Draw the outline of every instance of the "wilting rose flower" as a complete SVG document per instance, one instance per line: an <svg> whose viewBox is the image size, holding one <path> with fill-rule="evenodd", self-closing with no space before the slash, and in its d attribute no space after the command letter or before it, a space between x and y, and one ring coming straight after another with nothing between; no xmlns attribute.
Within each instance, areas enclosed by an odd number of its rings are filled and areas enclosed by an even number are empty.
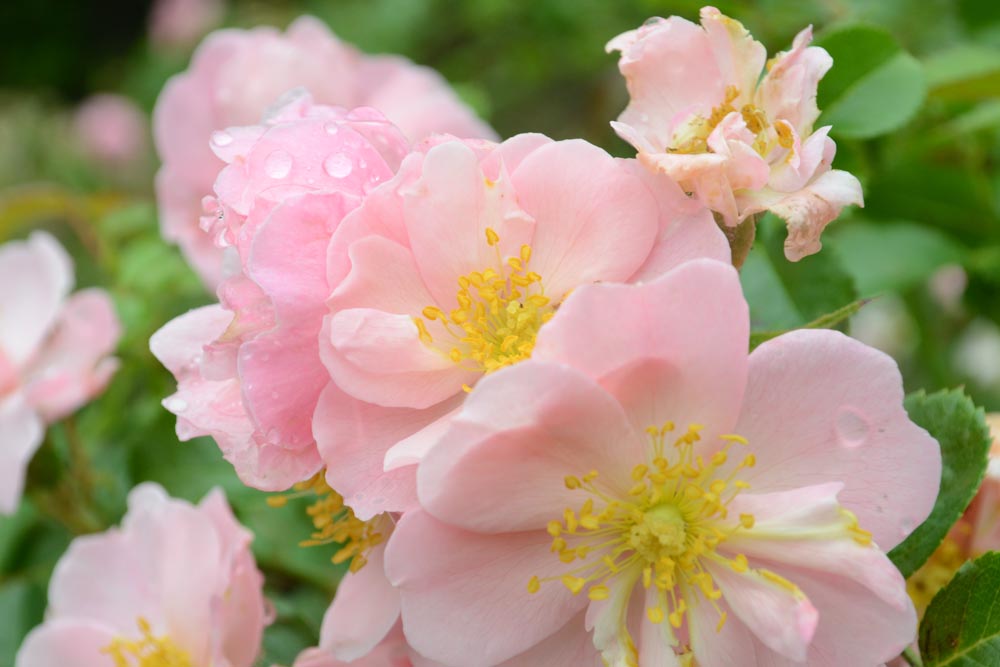
<svg viewBox="0 0 1000 667"><path fill-rule="evenodd" d="M250 30L221 30L209 36L194 54L190 69L167 82L153 113L154 138L163 165L155 180L163 237L179 244L188 260L209 287L214 289L224 276L222 252L199 227L202 197L211 194L218 171L224 166L208 144L213 132L229 127L258 123L277 98L295 88L306 88L318 103L348 107L370 106L380 109L414 142L433 132L445 132L464 137L493 137L493 132L460 101L440 74L396 56L366 56L336 38L319 20L304 16L293 23L284 34L266 26Z"/></svg>
<svg viewBox="0 0 1000 667"><path fill-rule="evenodd" d="M978 492L963 515L952 528L942 543L923 567L912 575L908 581L908 590L916 605L918 612L922 615L933 598L952 578L959 568L967 561L978 557L989 551L1000 550L1000 412L986 415L993 440L986 474Z"/></svg>
<svg viewBox="0 0 1000 667"><path fill-rule="evenodd" d="M126 165L140 159L148 147L148 123L145 115L132 100L117 94L99 94L87 98L76 111L73 120L73 126L79 146L90 156L109 165Z"/></svg>
<svg viewBox="0 0 1000 667"><path fill-rule="evenodd" d="M50 583L46 621L28 635L18 653L15 667L62 667L69 664L108 667L133 664L202 667L251 667L259 654L262 630L269 618L262 592L263 579L250 550L251 534L236 522L222 493L214 490L197 506L170 498L155 484L142 484L129 494L129 509L120 529L77 538L59 562Z"/></svg>
<svg viewBox="0 0 1000 667"><path fill-rule="evenodd" d="M729 247L706 209L689 199L667 178L648 174L632 160L616 160L599 148L579 140L556 142L540 135L519 135L503 142L434 141L408 156L394 179L375 190L343 221L330 246L328 273L332 293L321 339L321 355L332 378L317 407L312 429L327 467L327 479L363 518L385 511L405 511L414 499L412 466L481 377L530 357L535 339L571 291L587 283L648 281L687 258L707 256L729 261Z"/></svg>
<svg viewBox="0 0 1000 667"><path fill-rule="evenodd" d="M422 508L402 517L386 549L386 571L401 591L404 631L414 649L449 666L488 667L561 633L567 646L590 639L607 666L738 665L752 655L765 664L878 665L895 656L915 636L916 615L900 574L885 555L926 517L934 504L941 467L937 443L906 417L900 373L892 359L833 330L801 330L767 341L747 356L748 314L735 269L712 260L694 260L644 285L584 285L566 300L558 317L540 332L532 359L482 379L418 468L418 492ZM567 665L599 665L597 657Z"/></svg>
<svg viewBox="0 0 1000 667"><path fill-rule="evenodd" d="M220 304L192 311L165 325L151 340L152 351L178 379L178 391L163 404L178 416L178 434L182 439L211 434L245 483L266 490L282 490L317 473L322 464L312 435L311 420L318 396L330 379L319 358L319 334L332 286L327 277L326 254L331 236L346 213L357 206L367 191L390 179L408 144L396 128L371 108L348 112L312 104L307 95L291 99L262 125L229 129L215 133L212 144L227 165L219 174L205 227L230 253L239 272L220 285Z"/></svg>
<svg viewBox="0 0 1000 667"><path fill-rule="evenodd" d="M838 215L845 205L863 203L859 181L846 171L830 170L836 148L827 127L812 130L819 113L816 103L817 84L833 63L824 49L810 46L811 28L798 34L790 51L777 54L767 65L767 73L761 78L767 52L739 23L709 6L701 10L701 27L679 17L651 20L641 27L618 36L606 48L621 52L619 67L627 82L631 102L613 126L620 136L635 147L643 164L676 180L687 192L693 192L731 227L757 212L768 210L785 219L789 230L784 252L792 262L819 251L821 230Z"/></svg>
<svg viewBox="0 0 1000 667"><path fill-rule="evenodd" d="M109 357L120 336L120 326L109 297L102 289L84 289L70 296L74 281L72 261L56 240L44 232L35 232L27 241L13 241L0 246L0 435L0 513L13 513L21 497L27 465L43 438L45 425L66 417L102 391L118 365L117 360Z"/></svg>

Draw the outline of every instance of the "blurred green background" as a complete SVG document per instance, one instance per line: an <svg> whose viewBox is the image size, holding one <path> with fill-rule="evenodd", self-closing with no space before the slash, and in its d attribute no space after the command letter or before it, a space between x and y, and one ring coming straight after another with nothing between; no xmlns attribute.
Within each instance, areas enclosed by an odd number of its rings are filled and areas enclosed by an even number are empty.
<svg viewBox="0 0 1000 667"><path fill-rule="evenodd" d="M99 285L111 290L126 330L119 351L123 366L105 395L51 430L30 471L30 490L18 515L0 519L0 624L0 665L9 665L24 633L41 620L50 570L74 534L106 528L120 519L128 488L143 480L159 481L174 495L195 500L216 484L226 488L239 516L258 535L255 546L279 619L267 632L261 664L290 663L298 650L315 642L322 615L341 573L328 562L334 548L301 549L295 545L310 530L301 510L268 508L261 493L242 487L211 441L176 442L173 419L158 403L173 390L173 380L149 354L149 335L178 313L211 300L176 251L160 239L151 192L156 160L151 150L126 168L101 163L81 149L72 120L75 107L89 95L100 92L124 93L149 114L165 79L186 67L193 44L156 45L147 37L151 1L12 0L0 4L0 242L44 227L58 236L75 256L79 286ZM796 31L811 23L836 62L820 89L821 125L831 121L839 150L836 166L857 173L865 187L866 209L848 212L826 231L824 252L792 266L781 257L782 226L766 218L743 274L756 332L790 329L845 306L864 304L849 323L852 334L891 353L901 363L908 391L964 385L978 404L1000 410L1000 4L993 0L760 0L718 3L721 10L743 22L772 52L788 48ZM607 126L627 103L623 81L603 44L651 16L679 14L696 21L700 3L645 0L535 0L531 2L432 0L289 0L270 3L232 1L225 5L219 26L285 25L302 12L322 17L339 36L370 52L398 52L441 71L502 136L536 130L557 138L582 137L624 157L631 151Z"/></svg>

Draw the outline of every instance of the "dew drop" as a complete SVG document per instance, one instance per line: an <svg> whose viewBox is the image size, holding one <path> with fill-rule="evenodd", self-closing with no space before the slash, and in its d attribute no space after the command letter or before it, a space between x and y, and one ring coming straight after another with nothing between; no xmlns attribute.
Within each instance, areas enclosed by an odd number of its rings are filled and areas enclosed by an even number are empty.
<svg viewBox="0 0 1000 667"><path fill-rule="evenodd" d="M837 414L835 428L841 444L848 448L856 448L866 443L871 427L865 415L853 407L842 407Z"/></svg>
<svg viewBox="0 0 1000 667"><path fill-rule="evenodd" d="M228 132L222 131L214 131L211 138L215 146L224 147L233 143L234 139Z"/></svg>
<svg viewBox="0 0 1000 667"><path fill-rule="evenodd" d="M346 155L342 153L338 153L327 157L323 164L324 169L331 177L338 178L346 178L351 172L353 167L350 158Z"/></svg>
<svg viewBox="0 0 1000 667"><path fill-rule="evenodd" d="M273 152L266 158L264 168L268 176L275 179L282 179L288 176L291 170L293 162L292 158L286 151L278 150Z"/></svg>
<svg viewBox="0 0 1000 667"><path fill-rule="evenodd" d="M332 136L336 135L339 131L339 126L335 123L327 123L324 127L326 133Z"/></svg>

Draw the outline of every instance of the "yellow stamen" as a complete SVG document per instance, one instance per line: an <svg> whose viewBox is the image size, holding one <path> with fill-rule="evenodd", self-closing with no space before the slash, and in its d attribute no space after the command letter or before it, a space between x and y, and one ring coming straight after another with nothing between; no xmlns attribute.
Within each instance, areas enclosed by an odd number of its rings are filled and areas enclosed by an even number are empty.
<svg viewBox="0 0 1000 667"><path fill-rule="evenodd" d="M138 617L137 623L141 636L138 640L133 640L117 637L100 651L109 656L117 667L195 667L188 653L179 647L167 636L154 636L149 622L144 617Z"/></svg>
<svg viewBox="0 0 1000 667"><path fill-rule="evenodd" d="M528 358L532 352L538 331L554 314L556 305L544 294L541 275L528 269L532 252L530 246L521 246L518 257L500 258L500 237L494 229L486 228L486 242L496 253L496 266L458 277L457 307L446 314L439 306L427 306L421 312L421 316L413 318L421 341L441 353L454 363L486 374ZM442 337L449 338L447 347L439 347L435 340ZM433 323L433 334L428 324Z"/></svg>
<svg viewBox="0 0 1000 667"><path fill-rule="evenodd" d="M308 547L331 544L341 545L331 559L334 564L349 562L349 571L358 572L367 562L367 555L372 548L384 542L385 537L373 521L363 521L357 518L352 509L344 503L344 498L327 485L322 471L310 479L293 486L294 493L268 497L268 504L274 507L284 506L289 499L308 496L314 497L314 502L305 509L315 529L308 540L301 541L299 546Z"/></svg>

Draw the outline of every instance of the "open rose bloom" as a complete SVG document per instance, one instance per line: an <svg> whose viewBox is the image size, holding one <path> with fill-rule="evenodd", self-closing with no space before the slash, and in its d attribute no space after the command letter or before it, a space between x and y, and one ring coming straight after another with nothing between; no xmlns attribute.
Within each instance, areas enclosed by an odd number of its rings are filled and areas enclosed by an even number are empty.
<svg viewBox="0 0 1000 667"><path fill-rule="evenodd" d="M824 49L810 46L811 29L803 30L795 39L791 51L777 54L765 67L766 51L739 23L709 6L701 10L701 26L679 17L651 20L641 27L614 38L606 48L621 52L619 67L627 83L631 101L614 126L619 135L635 147L640 161L650 169L667 174L718 214L726 225L734 226L755 213L770 211L785 219L789 230L784 252L792 262L819 251L821 230L848 204L862 205L860 182L848 172L830 169L836 148L827 128L812 129L819 115L816 100L817 84L833 63Z"/></svg>
<svg viewBox="0 0 1000 667"><path fill-rule="evenodd" d="M157 485L147 484L134 488L129 497L129 510L120 528L76 539L58 564L50 584L47 620L27 637L17 656L16 667L62 667L73 665L92 667L252 667L259 653L262 631L269 618L262 592L262 578L250 550L251 535L236 522L221 491L213 491L197 506L169 498Z"/></svg>
<svg viewBox="0 0 1000 667"><path fill-rule="evenodd" d="M101 289L85 289L70 295L74 280L72 263L65 251L54 238L43 232L35 232L29 239L0 245L0 514L13 513L20 499L28 463L44 437L45 426L69 415L102 391L119 363L110 356L120 337L120 326L109 296Z"/></svg>
<svg viewBox="0 0 1000 667"><path fill-rule="evenodd" d="M581 285L539 334L530 359L481 380L418 467L418 494L422 509L404 515L389 542L385 565L391 581L401 589L403 627L412 647L425 656L456 667L489 667L522 654L525 665L697 666L704 667L750 664L827 666L878 665L896 656L914 637L917 618L903 579L885 555L927 517L936 496L941 465L937 443L906 416L899 370L890 358L835 331L801 330L767 341L747 356L748 316L735 269L717 262L697 259L642 285Z"/></svg>
<svg viewBox="0 0 1000 667"><path fill-rule="evenodd" d="M575 288L595 282L632 282L651 279L688 258L707 256L729 261L729 247L707 210L685 196L675 184L644 172L634 161L618 160L583 140L553 141L539 134L515 135L501 144L439 138L407 156L394 180L377 188L344 220L333 237L328 253L329 309L320 338L320 354L331 378L317 405L312 427L331 482L360 516L407 509L413 503L413 468L477 382L495 371L530 358L538 333L558 318L560 304Z"/></svg>
<svg viewBox="0 0 1000 667"><path fill-rule="evenodd" d="M225 275L223 252L199 226L203 197L210 195L219 170L224 166L208 144L213 132L259 122L277 98L298 87L308 90L318 103L349 108L368 106L379 108L414 142L434 132L445 132L464 137L491 137L495 135L455 94L439 73L396 56L367 56L337 39L321 21L311 17L301 17L282 33L268 26L247 30L226 29L209 35L194 54L189 69L168 81L154 109L153 128L157 149L163 164L155 182L163 237L179 245L190 263L210 288L215 289ZM182 5L176 1L162 5Z"/></svg>

